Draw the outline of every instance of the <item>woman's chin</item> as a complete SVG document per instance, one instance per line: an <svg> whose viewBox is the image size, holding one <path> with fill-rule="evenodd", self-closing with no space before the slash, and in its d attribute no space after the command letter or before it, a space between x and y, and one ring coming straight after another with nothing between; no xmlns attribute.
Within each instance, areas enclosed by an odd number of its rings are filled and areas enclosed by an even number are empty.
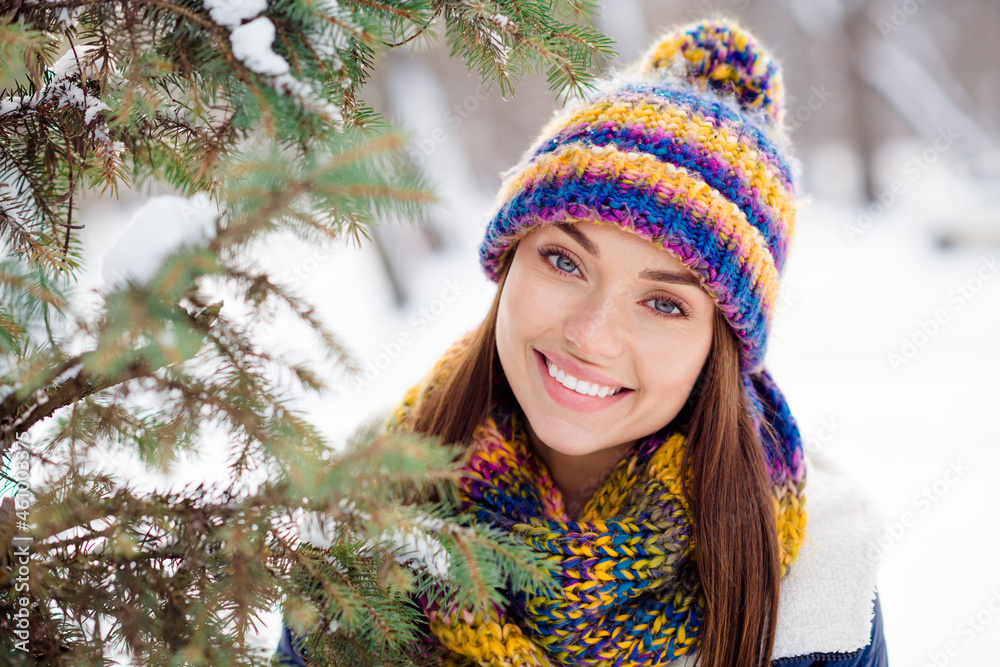
<svg viewBox="0 0 1000 667"><path fill-rule="evenodd" d="M611 445L607 438L596 439L593 429L586 428L579 424L575 424L559 419L546 418L541 420L532 421L529 417L529 425L536 438L547 448L555 452L569 456L580 456L593 453Z"/></svg>

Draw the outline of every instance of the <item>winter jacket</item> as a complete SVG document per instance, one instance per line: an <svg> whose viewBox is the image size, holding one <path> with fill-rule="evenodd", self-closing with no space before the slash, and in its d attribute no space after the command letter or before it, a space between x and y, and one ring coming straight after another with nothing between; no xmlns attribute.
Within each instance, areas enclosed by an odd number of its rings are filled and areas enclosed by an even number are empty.
<svg viewBox="0 0 1000 667"><path fill-rule="evenodd" d="M781 584L775 645L771 665L783 667L886 667L888 663L880 606L875 584L878 562L877 540L882 531L882 519L869 499L848 477L819 457L807 457L806 507L807 511L806 537L798 556ZM305 667L306 663L297 652L292 634L285 626L277 652L287 666ZM677 667L688 667L695 662L691 658L677 661Z"/></svg>
<svg viewBox="0 0 1000 667"><path fill-rule="evenodd" d="M819 667L828 665L832 667L888 667L887 649L884 638L881 611L877 594L874 603L874 616L868 645L855 651L831 652L815 652L804 656L779 658L772 660L772 665L776 667Z"/></svg>
<svg viewBox="0 0 1000 667"><path fill-rule="evenodd" d="M874 617L868 645L853 652L815 652L804 656L779 658L771 662L774 667L887 667L888 663L879 601L877 595L874 604ZM296 642L286 625L283 629L276 655L281 657L286 665L293 667L306 667L306 664L294 646Z"/></svg>

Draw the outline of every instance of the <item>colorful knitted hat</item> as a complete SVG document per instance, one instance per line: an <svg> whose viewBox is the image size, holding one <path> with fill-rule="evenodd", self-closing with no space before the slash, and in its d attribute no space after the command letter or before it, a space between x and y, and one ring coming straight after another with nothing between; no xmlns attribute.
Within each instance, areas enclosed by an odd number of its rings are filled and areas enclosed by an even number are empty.
<svg viewBox="0 0 1000 667"><path fill-rule="evenodd" d="M747 31L731 21L713 20L688 25L665 34L641 60L607 84L589 100L560 114L549 123L518 165L506 174L480 250L481 262L488 276L495 281L502 258L515 242L537 225L584 220L616 224L666 249L697 274L741 340L743 371L752 372L762 368L770 321L777 304L778 284L795 218L793 163L782 128L784 94L780 66Z"/></svg>

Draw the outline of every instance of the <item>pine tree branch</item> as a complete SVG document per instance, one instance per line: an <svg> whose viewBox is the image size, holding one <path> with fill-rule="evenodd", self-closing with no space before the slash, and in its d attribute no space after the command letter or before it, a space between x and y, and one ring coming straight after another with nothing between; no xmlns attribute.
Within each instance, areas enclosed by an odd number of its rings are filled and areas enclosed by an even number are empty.
<svg viewBox="0 0 1000 667"><path fill-rule="evenodd" d="M425 32L430 27L441 12L444 6L443 4L438 6L434 13L425 25L421 26L414 34L401 41L395 43L381 42L386 46L390 48L394 48L402 46L410 42Z"/></svg>
<svg viewBox="0 0 1000 667"><path fill-rule="evenodd" d="M412 12L403 8L374 0L350 0L350 3L383 13L391 15L398 18L416 21L416 15Z"/></svg>
<svg viewBox="0 0 1000 667"><path fill-rule="evenodd" d="M26 432L35 424L50 416L61 408L68 406L96 393L137 378L150 376L164 366L173 364L157 364L148 362L147 347L135 353L136 359L126 365L123 371L113 375L97 374L87 371L87 360L94 352L85 353L69 359L50 371L49 375L55 383L20 397L18 392L12 392L0 404L0 453L6 452L16 438ZM217 318L221 301L190 317L197 327L208 328ZM73 374L69 378L56 382L62 375Z"/></svg>

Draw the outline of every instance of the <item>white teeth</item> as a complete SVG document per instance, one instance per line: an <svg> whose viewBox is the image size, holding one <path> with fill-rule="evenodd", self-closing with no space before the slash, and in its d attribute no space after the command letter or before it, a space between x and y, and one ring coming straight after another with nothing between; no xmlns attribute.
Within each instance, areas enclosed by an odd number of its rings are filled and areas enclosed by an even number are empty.
<svg viewBox="0 0 1000 667"><path fill-rule="evenodd" d="M546 359L549 375L568 388L584 395L604 397L618 393L622 388L613 388L583 381L567 374L553 363Z"/></svg>

